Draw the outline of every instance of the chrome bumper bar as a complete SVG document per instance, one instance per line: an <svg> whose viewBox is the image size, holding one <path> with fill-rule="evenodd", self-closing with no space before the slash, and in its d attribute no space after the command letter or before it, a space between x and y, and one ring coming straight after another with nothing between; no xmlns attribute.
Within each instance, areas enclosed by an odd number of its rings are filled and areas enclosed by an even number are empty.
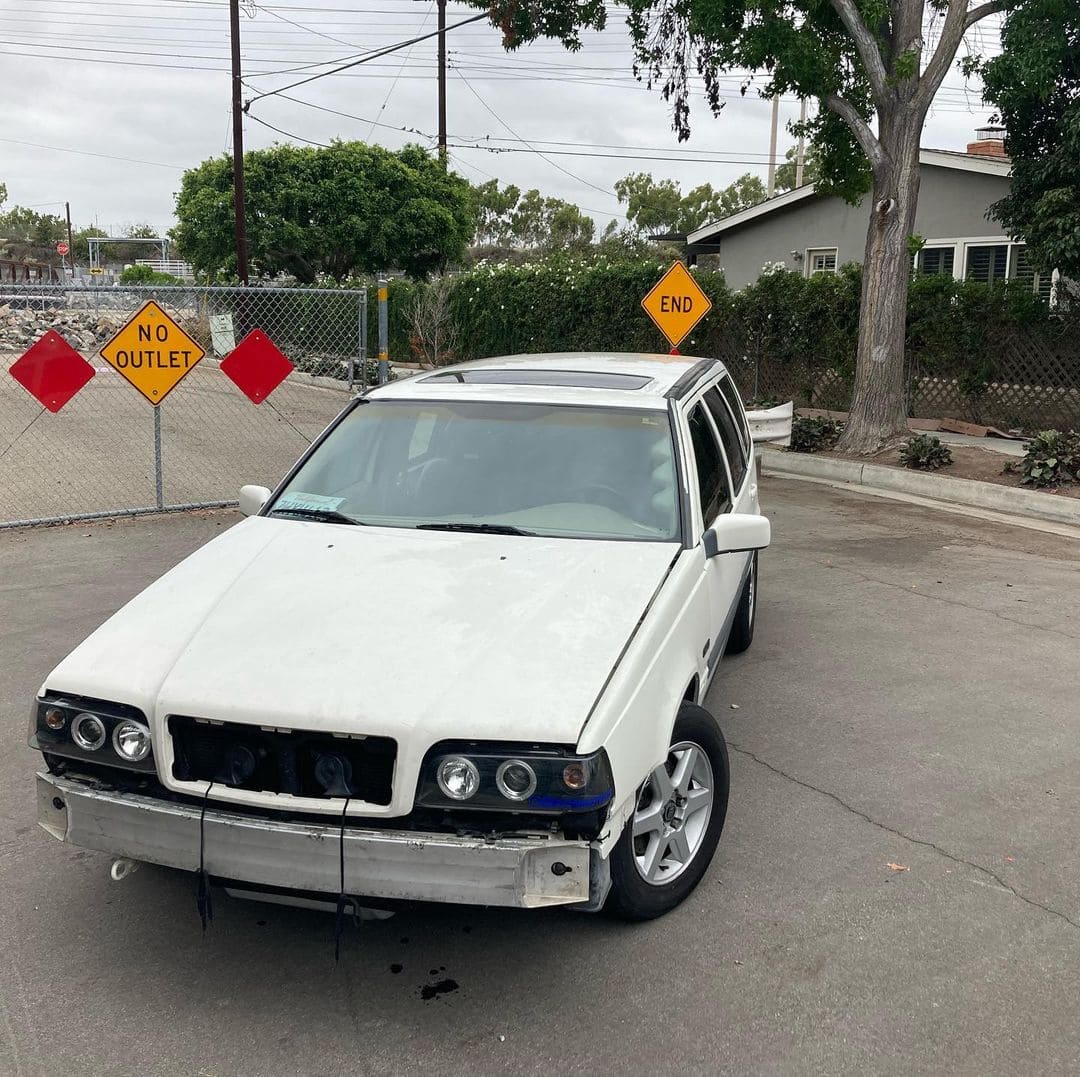
<svg viewBox="0 0 1080 1077"><path fill-rule="evenodd" d="M502 838L492 841L472 837L380 829L364 829L349 824L344 831L345 891L352 896L531 908L587 902L590 896L590 848L588 842L539 837ZM193 871L199 867L199 808L134 794L103 790L42 771L37 776L38 823L56 839L116 856ZM204 862L209 875L250 884L335 894L339 891L340 828L334 823L300 823L245 815L213 806L205 812Z"/></svg>

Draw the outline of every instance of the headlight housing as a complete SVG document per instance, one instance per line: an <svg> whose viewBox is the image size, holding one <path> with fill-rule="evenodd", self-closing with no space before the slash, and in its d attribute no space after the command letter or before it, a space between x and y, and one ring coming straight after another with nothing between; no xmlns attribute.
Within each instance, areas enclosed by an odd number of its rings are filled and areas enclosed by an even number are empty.
<svg viewBox="0 0 1080 1077"><path fill-rule="evenodd" d="M478 742L441 742L428 752L423 763L416 801L417 806L547 814L596 811L607 807L614 795L610 766L604 751L582 756L563 746L482 743Z"/></svg>
<svg viewBox="0 0 1080 1077"><path fill-rule="evenodd" d="M155 773L151 735L145 716L132 706L76 696L49 695L36 701L31 715L29 745L49 756L148 773Z"/></svg>

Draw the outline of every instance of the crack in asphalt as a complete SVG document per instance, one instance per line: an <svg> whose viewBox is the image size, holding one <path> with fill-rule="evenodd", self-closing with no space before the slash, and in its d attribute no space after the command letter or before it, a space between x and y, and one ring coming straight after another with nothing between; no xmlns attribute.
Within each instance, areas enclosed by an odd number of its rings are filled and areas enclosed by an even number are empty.
<svg viewBox="0 0 1080 1077"><path fill-rule="evenodd" d="M842 564L829 563L816 558L818 564L826 568L840 570L865 581L899 590L906 594L925 598L991 616L1014 625L1061 636L1073 640L1080 640L1080 636L1057 628L1049 627L1011 617L999 611L950 598L866 574Z"/></svg>
<svg viewBox="0 0 1080 1077"><path fill-rule="evenodd" d="M751 750L739 746L728 740L728 749L747 757L778 776L807 790L828 798L848 812L864 820L877 828L913 844L928 848L954 863L967 867L993 880L1003 889L1029 905L1062 920L1074 928L1080 930L1080 921L1074 920L1067 914L1051 906L1042 903L1024 894L991 869L952 853L932 841L915 837L876 819L845 801L836 793L800 779L763 759Z"/></svg>

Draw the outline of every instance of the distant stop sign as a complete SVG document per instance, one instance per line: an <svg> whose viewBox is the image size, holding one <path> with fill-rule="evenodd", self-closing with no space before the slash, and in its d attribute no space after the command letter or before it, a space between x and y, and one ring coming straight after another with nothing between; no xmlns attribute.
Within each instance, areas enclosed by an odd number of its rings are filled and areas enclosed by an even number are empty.
<svg viewBox="0 0 1080 1077"><path fill-rule="evenodd" d="M59 255L64 256L68 254L69 250L69 245L65 242L60 241L56 245L56 253Z"/></svg>

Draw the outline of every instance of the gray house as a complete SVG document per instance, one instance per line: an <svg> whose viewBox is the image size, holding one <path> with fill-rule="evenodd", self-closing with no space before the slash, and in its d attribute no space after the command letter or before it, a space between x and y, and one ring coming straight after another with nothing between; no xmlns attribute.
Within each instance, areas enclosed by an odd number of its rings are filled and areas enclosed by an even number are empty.
<svg viewBox="0 0 1080 1077"><path fill-rule="evenodd" d="M989 215L989 207L1008 192L1010 168L1000 129L985 129L965 153L926 149L920 152L921 180L915 232L926 241L915 262L920 271L988 282L1012 278L1027 279L1047 300L1051 298L1052 280L1036 273L1028 260L1024 244L1013 241ZM869 213L865 205L852 206L841 199L817 194L812 184L787 192L687 235L688 256L716 253L729 285L737 290L755 281L767 265L779 263L806 275L835 272L845 262L862 261Z"/></svg>

